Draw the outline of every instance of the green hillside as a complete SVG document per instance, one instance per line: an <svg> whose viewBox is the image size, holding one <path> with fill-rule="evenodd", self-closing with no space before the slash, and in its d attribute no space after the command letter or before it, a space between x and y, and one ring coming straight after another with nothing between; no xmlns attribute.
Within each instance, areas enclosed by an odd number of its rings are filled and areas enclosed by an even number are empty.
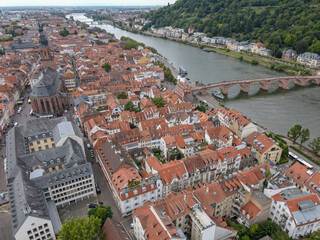
<svg viewBox="0 0 320 240"><path fill-rule="evenodd" d="M299 53L310 51L320 54L320 0L178 0L175 4L161 8L156 11L150 11L145 17L153 22L144 28L154 25L156 28L168 26L187 29L192 26L197 31L206 33L210 37L219 36L235 38L239 41L247 40L263 42L267 48L271 49L274 56L281 57L280 50L284 48L293 48Z"/></svg>

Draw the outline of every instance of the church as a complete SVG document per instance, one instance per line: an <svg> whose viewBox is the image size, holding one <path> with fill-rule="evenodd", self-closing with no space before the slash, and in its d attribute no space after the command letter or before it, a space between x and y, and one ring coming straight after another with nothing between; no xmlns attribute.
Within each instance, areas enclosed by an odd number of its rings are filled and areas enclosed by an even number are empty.
<svg viewBox="0 0 320 240"><path fill-rule="evenodd" d="M33 113L38 116L58 116L62 114L68 108L68 104L67 89L60 73L56 71L56 66L54 62L54 57L51 52L49 48L48 41L43 30L43 26L39 24L40 39L39 41L41 45L41 50L40 54L41 58L41 68L42 72L37 83L33 87L30 96L32 107Z"/></svg>

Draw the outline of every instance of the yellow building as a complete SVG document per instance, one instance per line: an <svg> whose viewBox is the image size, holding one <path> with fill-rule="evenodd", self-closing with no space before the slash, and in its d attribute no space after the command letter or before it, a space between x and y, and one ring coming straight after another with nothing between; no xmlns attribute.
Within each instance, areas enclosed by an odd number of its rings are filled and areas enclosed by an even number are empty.
<svg viewBox="0 0 320 240"><path fill-rule="evenodd" d="M251 145L251 150L255 155L255 157L259 163L263 163L267 161L268 160L274 163L280 161L282 150L278 145L276 142L269 138L264 134L258 134L256 131L245 138L244 140L250 147Z"/></svg>
<svg viewBox="0 0 320 240"><path fill-rule="evenodd" d="M141 58L139 60L139 64L145 64L150 63L150 59L146 57Z"/></svg>

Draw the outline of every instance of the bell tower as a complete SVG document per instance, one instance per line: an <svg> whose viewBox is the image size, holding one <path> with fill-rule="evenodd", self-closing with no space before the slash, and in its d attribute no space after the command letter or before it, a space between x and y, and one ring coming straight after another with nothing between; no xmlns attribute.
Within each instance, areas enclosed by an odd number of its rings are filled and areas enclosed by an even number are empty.
<svg viewBox="0 0 320 240"><path fill-rule="evenodd" d="M38 22L40 36L39 43L41 48L40 52L41 64L41 68L44 69L49 66L54 69L56 69L56 67L54 63L54 57L50 50L47 38L43 29L43 25Z"/></svg>

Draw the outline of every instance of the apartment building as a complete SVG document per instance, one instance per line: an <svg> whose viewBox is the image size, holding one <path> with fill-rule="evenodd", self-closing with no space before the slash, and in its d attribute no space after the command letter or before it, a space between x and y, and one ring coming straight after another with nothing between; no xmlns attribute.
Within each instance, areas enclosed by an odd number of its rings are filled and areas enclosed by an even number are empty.
<svg viewBox="0 0 320 240"><path fill-rule="evenodd" d="M300 63L305 64L311 67L320 67L320 57L319 55L315 53L306 52L304 53L299 55L297 59L297 62Z"/></svg>
<svg viewBox="0 0 320 240"><path fill-rule="evenodd" d="M287 189L273 196L272 199L271 208L269 216L270 219L280 225L283 230L288 233L289 236L295 239L301 236L306 236L307 234L311 234L319 229L320 229L320 200L318 195L313 193L308 193L300 190L296 188Z"/></svg>
<svg viewBox="0 0 320 240"><path fill-rule="evenodd" d="M97 151L97 159L111 189L116 203L123 216L131 215L135 209L142 206L145 201L154 201L162 198L163 194L163 184L158 173L144 178L139 174L137 167L129 153L115 141L107 142L101 145Z"/></svg>
<svg viewBox="0 0 320 240"><path fill-rule="evenodd" d="M282 150L280 146L272 139L268 137L264 134L260 134L256 132L253 132L253 133L246 137L244 140L248 145L251 149L252 152L254 153L255 157L259 163L263 163L267 161L272 161L270 162L277 163L281 158Z"/></svg>
<svg viewBox="0 0 320 240"><path fill-rule="evenodd" d="M178 239L205 240L214 239L216 226L212 219L202 210L201 206L197 200L192 194L188 193L176 194L178 193L172 193L162 200L156 202L150 205L146 205L136 210L133 215L134 233L138 240L153 239Z"/></svg>

